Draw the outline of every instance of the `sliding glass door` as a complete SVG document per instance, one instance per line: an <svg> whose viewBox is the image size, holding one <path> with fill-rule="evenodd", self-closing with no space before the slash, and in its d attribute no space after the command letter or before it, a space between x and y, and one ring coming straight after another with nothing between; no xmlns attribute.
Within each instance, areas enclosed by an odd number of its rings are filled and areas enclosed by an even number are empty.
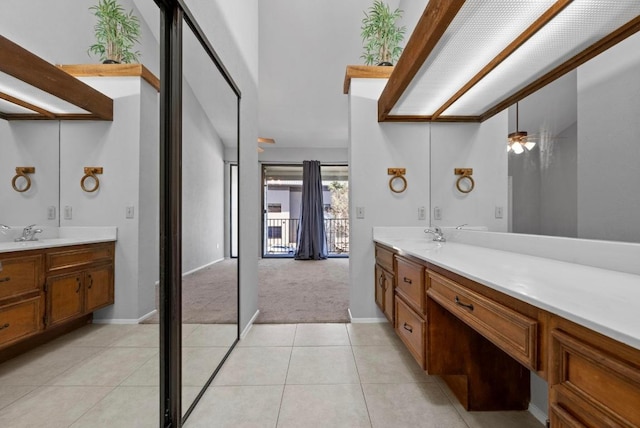
<svg viewBox="0 0 640 428"><path fill-rule="evenodd" d="M296 249L302 194L302 186L303 174L302 164L263 164L263 238L262 242L263 252L263 257L293 257ZM344 165L322 165L321 170L323 189L323 199L325 227L329 257L347 257L349 250L348 190L348 167Z"/></svg>

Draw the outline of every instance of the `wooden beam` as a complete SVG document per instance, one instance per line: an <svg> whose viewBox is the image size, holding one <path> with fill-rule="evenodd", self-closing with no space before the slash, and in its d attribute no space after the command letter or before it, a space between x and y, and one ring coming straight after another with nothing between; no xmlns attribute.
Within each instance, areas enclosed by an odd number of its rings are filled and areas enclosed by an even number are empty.
<svg viewBox="0 0 640 428"><path fill-rule="evenodd" d="M343 88L343 93L348 95L350 88L351 78L389 78L394 69L392 66L378 66L356 65L347 65Z"/></svg>
<svg viewBox="0 0 640 428"><path fill-rule="evenodd" d="M55 115L49 111L41 108L25 101L14 97L6 93L0 92L0 98L11 103L27 109L41 114L49 118L54 118Z"/></svg>
<svg viewBox="0 0 640 428"><path fill-rule="evenodd" d="M424 115L388 115L383 122L481 122L481 116L440 116L436 118L432 116Z"/></svg>
<svg viewBox="0 0 640 428"><path fill-rule="evenodd" d="M430 0L405 48L378 101L378 122L384 121L388 115L437 44L448 27L464 3L464 0Z"/></svg>
<svg viewBox="0 0 640 428"><path fill-rule="evenodd" d="M541 29L568 5L574 0L558 0L504 49L474 76L459 90L437 110L433 113L433 117L437 118L439 116L493 70Z"/></svg>
<svg viewBox="0 0 640 428"><path fill-rule="evenodd" d="M149 70L142 64L72 64L70 65L58 65L58 67L74 77L121 77L138 76L142 78L146 81L159 92L160 88L160 80Z"/></svg>
<svg viewBox="0 0 640 428"><path fill-rule="evenodd" d="M485 112L480 116L482 121L486 120L517 102L521 100L571 71L635 33L640 31L640 16L637 17L579 53L509 97L503 100Z"/></svg>
<svg viewBox="0 0 640 428"><path fill-rule="evenodd" d="M99 118L105 120L113 120L113 100L51 64L2 36L0 36L0 71L1 71L68 102L90 112Z"/></svg>

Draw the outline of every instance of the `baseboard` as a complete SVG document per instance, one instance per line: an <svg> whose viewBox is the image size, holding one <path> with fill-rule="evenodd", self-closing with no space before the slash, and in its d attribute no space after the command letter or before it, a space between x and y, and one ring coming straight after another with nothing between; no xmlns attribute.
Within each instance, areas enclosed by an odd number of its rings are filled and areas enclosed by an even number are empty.
<svg viewBox="0 0 640 428"><path fill-rule="evenodd" d="M348 309L349 318L351 323L385 323L389 321L384 317L380 318L354 318L351 313L350 309Z"/></svg>
<svg viewBox="0 0 640 428"><path fill-rule="evenodd" d="M252 327L260 312L258 309L249 321L246 327L245 327L240 335L240 340L244 339Z"/></svg>
<svg viewBox="0 0 640 428"><path fill-rule="evenodd" d="M136 319L93 319L92 323L95 324L112 324L116 325L131 324L137 324L140 322Z"/></svg>
<svg viewBox="0 0 640 428"><path fill-rule="evenodd" d="M531 413L533 417L537 420L545 427L548 419L548 415L539 408L530 402L529 404L528 410L530 414Z"/></svg>
<svg viewBox="0 0 640 428"><path fill-rule="evenodd" d="M147 319L153 316L158 312L157 309L155 309L144 315L138 319L138 323L141 323Z"/></svg>
<svg viewBox="0 0 640 428"><path fill-rule="evenodd" d="M211 262L191 270L186 272L182 273L182 277L184 277L188 275L196 272L206 268L212 265L225 260L224 258L220 258L222 259L215 260Z"/></svg>

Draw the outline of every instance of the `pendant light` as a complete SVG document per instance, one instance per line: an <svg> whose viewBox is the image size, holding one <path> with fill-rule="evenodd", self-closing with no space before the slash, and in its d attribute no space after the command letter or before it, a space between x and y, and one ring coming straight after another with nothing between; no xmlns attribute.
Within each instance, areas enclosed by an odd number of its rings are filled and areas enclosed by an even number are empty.
<svg viewBox="0 0 640 428"><path fill-rule="evenodd" d="M516 106L516 131L512 133L508 134L508 145L507 150L508 152L512 151L516 154L522 153L526 150L529 151L535 147L536 143L528 140L528 133L525 131L519 131L519 104L517 101Z"/></svg>

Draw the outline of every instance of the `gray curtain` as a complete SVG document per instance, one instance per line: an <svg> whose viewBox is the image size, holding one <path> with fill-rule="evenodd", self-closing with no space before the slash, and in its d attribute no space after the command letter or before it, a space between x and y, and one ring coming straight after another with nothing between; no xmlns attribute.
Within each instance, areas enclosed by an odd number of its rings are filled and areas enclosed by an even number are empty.
<svg viewBox="0 0 640 428"><path fill-rule="evenodd" d="M323 197L322 182L319 161L303 161L303 176L301 210L300 220L298 228L297 241L297 247L295 255L295 259L300 260L313 260L326 259L328 255L324 220Z"/></svg>

